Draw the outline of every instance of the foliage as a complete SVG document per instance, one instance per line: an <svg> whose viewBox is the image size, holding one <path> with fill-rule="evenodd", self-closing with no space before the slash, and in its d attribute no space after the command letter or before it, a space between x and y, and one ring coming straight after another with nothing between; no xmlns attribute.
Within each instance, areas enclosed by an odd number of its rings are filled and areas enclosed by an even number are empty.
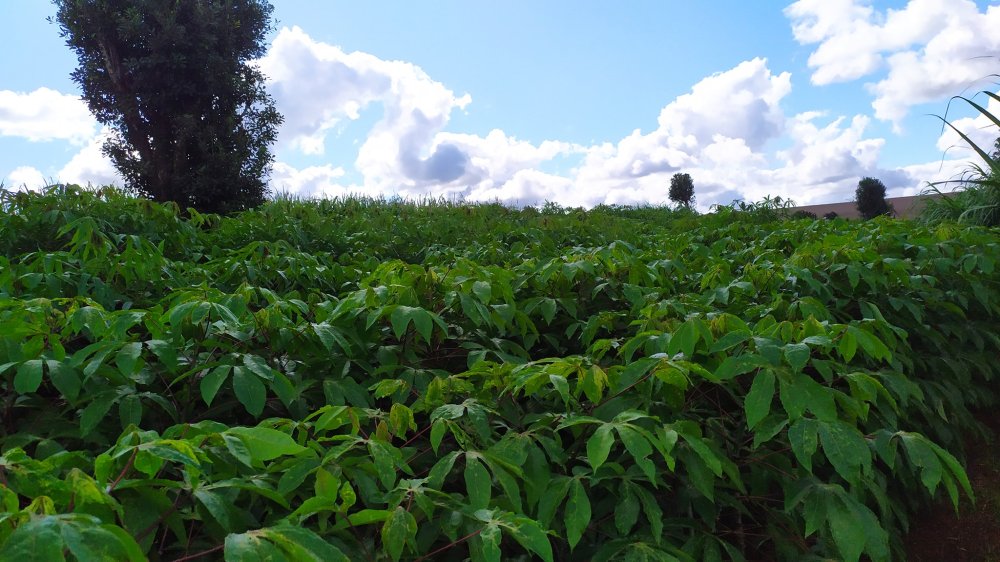
<svg viewBox="0 0 1000 562"><path fill-rule="evenodd" d="M829 212L824 214L824 219L831 220L833 220L839 218L839 216L836 212L832 211Z"/></svg>
<svg viewBox="0 0 1000 562"><path fill-rule="evenodd" d="M855 204L862 219L869 220L879 216L893 215L894 211L892 207L886 200L886 186L878 179L870 177L865 177L860 180L855 192Z"/></svg>
<svg viewBox="0 0 1000 562"><path fill-rule="evenodd" d="M1000 226L1000 138L995 141L992 152L979 146L969 137L946 120L941 120L955 131L981 159L986 166L973 162L959 180L937 182L930 184L926 193L935 193L943 196L935 199L929 199L921 214L921 220L933 224L948 221L986 226ZM983 106L970 99L959 96L953 99L959 99L970 105L995 125L1000 127L1000 119ZM956 182L958 190L952 193L944 194L940 188ZM1000 102L1000 97L992 92L984 91L980 93Z"/></svg>
<svg viewBox="0 0 1000 562"><path fill-rule="evenodd" d="M721 217L730 218L762 224L778 221L789 217L791 209L795 207L795 202L790 199L784 199L779 196L765 196L762 200L751 202L740 200L733 201L730 205L717 204L713 206L713 211Z"/></svg>
<svg viewBox="0 0 1000 562"><path fill-rule="evenodd" d="M685 208L690 208L695 200L693 181L689 173L675 173L671 179L668 196L670 200Z"/></svg>
<svg viewBox="0 0 1000 562"><path fill-rule="evenodd" d="M113 131L102 147L130 188L157 201L174 201L183 208L193 207L205 213L245 209L262 203L267 193L266 175L273 159L268 149L282 120L264 86L264 76L249 62L263 55L273 7L263 0L235 0L226 2L137 0L55 0L61 34L80 61L72 76L97 120Z"/></svg>
<svg viewBox="0 0 1000 562"><path fill-rule="evenodd" d="M796 219L817 219L818 217L814 212L803 210L799 210L791 214L791 218Z"/></svg>
<svg viewBox="0 0 1000 562"><path fill-rule="evenodd" d="M282 200L233 217L193 213L120 195L63 188L0 197L0 389L3 397L0 460L0 559L89 559L364 560L850 560L898 557L910 513L935 498L972 495L960 462L962 438L978 428L971 411L995 405L996 350L1000 345L1000 244L995 231L951 225L934 229L906 222L761 221L753 212L725 208L701 217L628 211L522 210L429 201L424 205L353 199L313 202Z"/></svg>

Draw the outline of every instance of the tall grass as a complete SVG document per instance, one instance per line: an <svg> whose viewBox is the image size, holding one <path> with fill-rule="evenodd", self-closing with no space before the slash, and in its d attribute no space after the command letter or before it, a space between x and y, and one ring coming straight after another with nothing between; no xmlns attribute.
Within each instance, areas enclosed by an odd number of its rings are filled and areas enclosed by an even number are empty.
<svg viewBox="0 0 1000 562"><path fill-rule="evenodd" d="M928 200L920 219L931 224L946 221L995 227L1000 225L1000 153L987 151L945 118L941 118L944 124L956 132L975 152L981 158L983 163L971 162L960 179L930 183L924 194L940 194L945 196ZM952 101L960 100L972 107L996 126L1000 135L1000 119L986 108L972 99L957 95ZM957 184L958 189L954 193L944 194L941 188L950 184ZM998 95L988 91L980 92L996 101L1000 102Z"/></svg>

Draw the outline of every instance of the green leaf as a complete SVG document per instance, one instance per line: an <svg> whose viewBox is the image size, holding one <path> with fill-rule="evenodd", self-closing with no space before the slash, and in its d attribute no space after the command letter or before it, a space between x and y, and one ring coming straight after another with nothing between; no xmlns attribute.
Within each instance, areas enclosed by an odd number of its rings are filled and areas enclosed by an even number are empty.
<svg viewBox="0 0 1000 562"><path fill-rule="evenodd" d="M201 395L206 405L210 406L221 387L227 379L232 368L232 365L222 365L213 369L201 379L199 386Z"/></svg>
<svg viewBox="0 0 1000 562"><path fill-rule="evenodd" d="M764 370L757 374L745 399L744 406L746 414L748 428L753 429L769 414L774 394L775 376L773 372L769 370Z"/></svg>
<svg viewBox="0 0 1000 562"><path fill-rule="evenodd" d="M839 499L828 502L827 516L832 536L844 562L857 562L860 558L867 540L865 529L865 521L859 518Z"/></svg>
<svg viewBox="0 0 1000 562"><path fill-rule="evenodd" d="M198 489L193 492L194 496L216 522L224 531L231 532L234 528L236 523L233 512L234 508L231 502L222 495L213 491L202 489Z"/></svg>
<svg viewBox="0 0 1000 562"><path fill-rule="evenodd" d="M793 420L801 417L806 411L810 411L819 419L825 421L832 421L837 419L837 413L835 401L832 389L819 383L806 374L800 373L793 377L791 381L781 380L779 396L783 406L788 414L789 418Z"/></svg>
<svg viewBox="0 0 1000 562"><path fill-rule="evenodd" d="M41 385L43 373L43 360L39 359L33 359L25 362L18 367L14 380L14 390L20 394L24 394L36 392Z"/></svg>
<svg viewBox="0 0 1000 562"><path fill-rule="evenodd" d="M931 494L935 492L937 485L941 482L943 474L943 467L938 456L922 435L910 433L901 433L901 438L908 458L913 465L920 468L920 475L921 481Z"/></svg>
<svg viewBox="0 0 1000 562"><path fill-rule="evenodd" d="M239 437L244 443L255 460L268 461L284 455L294 455L309 449L298 444L287 434L277 430L263 427L233 427L224 433Z"/></svg>
<svg viewBox="0 0 1000 562"><path fill-rule="evenodd" d="M699 334L697 328L694 323L696 319L692 319L685 322L673 333L667 348L667 353L672 356L676 355L679 352L683 352L685 357L691 358L699 338Z"/></svg>
<svg viewBox="0 0 1000 562"><path fill-rule="evenodd" d="M492 291L491 284L486 281L476 281L473 283L472 292L485 304L490 304L490 300L492 299Z"/></svg>
<svg viewBox="0 0 1000 562"><path fill-rule="evenodd" d="M855 483L859 481L862 470L867 471L871 464L871 453L866 441L862 435L853 425L838 420L831 422L819 422L819 439L825 454L839 475L849 482Z"/></svg>
<svg viewBox="0 0 1000 562"><path fill-rule="evenodd" d="M74 369L66 363L52 360L46 362L48 369L48 375L53 385L68 401L74 401L78 398L82 385L80 377Z"/></svg>
<svg viewBox="0 0 1000 562"><path fill-rule="evenodd" d="M798 461L807 471L812 472L812 458L818 448L818 439L817 435L818 429L816 420L805 418L801 418L793 423L789 428L788 433L789 440L793 453Z"/></svg>
<svg viewBox="0 0 1000 562"><path fill-rule="evenodd" d="M335 349L345 354L350 353L351 347L346 338L340 333L339 329L328 324L312 324L314 331L327 351L333 352Z"/></svg>
<svg viewBox="0 0 1000 562"><path fill-rule="evenodd" d="M105 417L113 404L117 401L118 395L111 391L97 395L82 412L80 416L80 428L81 436L88 436Z"/></svg>
<svg viewBox="0 0 1000 562"><path fill-rule="evenodd" d="M121 347L116 355L115 362L121 372L129 378L135 371L142 349L142 344L139 342L130 342Z"/></svg>
<svg viewBox="0 0 1000 562"><path fill-rule="evenodd" d="M66 560L63 551L63 542L56 520L51 517L36 518L20 525L7 538L0 549L0 560L54 562Z"/></svg>
<svg viewBox="0 0 1000 562"><path fill-rule="evenodd" d="M477 455L466 453L466 462L464 474L469 503L470 507L474 510L487 508L491 499L492 481L486 468L479 459Z"/></svg>
<svg viewBox="0 0 1000 562"><path fill-rule="evenodd" d="M264 539L257 532L249 532L240 534L230 534L226 536L224 547L224 557L226 562L288 562L288 560L276 545Z"/></svg>
<svg viewBox="0 0 1000 562"><path fill-rule="evenodd" d="M501 562L501 551L500 547L501 533L499 526L495 524L487 524L479 535L481 542L482 554L484 562Z"/></svg>
<svg viewBox="0 0 1000 562"><path fill-rule="evenodd" d="M508 528L510 535L527 550L536 554L545 562L553 562L553 554L549 538L536 521L520 516L515 516L511 518L514 526Z"/></svg>
<svg viewBox="0 0 1000 562"><path fill-rule="evenodd" d="M574 480L566 476L562 476L555 479L550 486L546 488L539 499L538 512L538 521L544 527L549 527L552 520L558 507L566 497L569 490L570 483Z"/></svg>
<svg viewBox="0 0 1000 562"><path fill-rule="evenodd" d="M252 416L259 417L263 411L266 401L266 389L262 381L256 376L249 372L244 367L238 366L234 368L232 381L234 393L239 401Z"/></svg>
<svg viewBox="0 0 1000 562"><path fill-rule="evenodd" d="M261 535L276 544L287 557L290 562L351 562L349 558L338 548L332 545L310 530L305 528L283 524L278 526L262 529L258 531Z"/></svg>
<svg viewBox="0 0 1000 562"><path fill-rule="evenodd" d="M856 353L857 347L857 340L853 334L849 330L845 330L841 336L838 346L838 351L845 362L850 362Z"/></svg>
<svg viewBox="0 0 1000 562"><path fill-rule="evenodd" d="M139 397L134 394L129 394L121 398L118 404L119 415L122 428L128 427L130 425L140 426L143 412L143 406Z"/></svg>
<svg viewBox="0 0 1000 562"><path fill-rule="evenodd" d="M564 510L565 516L566 537L571 550L577 545L590 522L591 516L591 507L589 498L583 485L579 479L572 479L569 488L569 497Z"/></svg>
<svg viewBox="0 0 1000 562"><path fill-rule="evenodd" d="M709 350L709 353L715 353L727 350L747 341L753 337L753 333L748 330L737 330L725 334L714 343Z"/></svg>
<svg viewBox="0 0 1000 562"><path fill-rule="evenodd" d="M382 543L384 547L394 561L399 561L406 543L416 535L417 527L414 517L401 506L395 509L390 517L383 526L381 533Z"/></svg>
<svg viewBox="0 0 1000 562"><path fill-rule="evenodd" d="M430 343L432 330L434 321L430 313L422 308L399 305L393 311L390 315L390 321L392 325L394 334L397 339L401 339L405 333L408 325L412 322L416 330L426 342Z"/></svg>
<svg viewBox="0 0 1000 562"><path fill-rule="evenodd" d="M635 462L647 477L649 481L655 483L656 479L655 474L655 467L652 462L648 457L652 453L653 449L648 439L637 431L626 425L617 426L617 431L623 443Z"/></svg>
<svg viewBox="0 0 1000 562"><path fill-rule="evenodd" d="M612 432L613 424L602 424L597 429L587 442L587 451L588 461L595 472L607 459L614 442L614 437Z"/></svg>
<svg viewBox="0 0 1000 562"><path fill-rule="evenodd" d="M621 536L628 536L638 520L640 506L639 501L631 489L631 485L625 483L622 487L623 492L618 499L615 510L615 526Z"/></svg>
<svg viewBox="0 0 1000 562"><path fill-rule="evenodd" d="M806 365L810 357L810 349L807 345L800 343L795 344L788 344L784 346L783 352L786 360L793 369L793 372L800 372Z"/></svg>

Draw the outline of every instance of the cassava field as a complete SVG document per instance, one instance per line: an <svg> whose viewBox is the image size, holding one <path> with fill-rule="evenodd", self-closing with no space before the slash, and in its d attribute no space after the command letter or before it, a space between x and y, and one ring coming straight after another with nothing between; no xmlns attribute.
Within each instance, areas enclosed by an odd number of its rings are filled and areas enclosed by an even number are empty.
<svg viewBox="0 0 1000 562"><path fill-rule="evenodd" d="M22 562L64 560L392 561L609 560L659 561L903 559L912 516L928 504L966 510L972 503L963 445L983 430L975 418L995 408L1000 361L1000 237L995 230L947 225L929 228L907 221L780 220L769 206L728 208L703 216L652 208L510 210L498 205L349 200L314 202L280 200L231 218L190 213L116 194L55 187L42 194L4 194L0 206L0 437L0 559Z"/></svg>

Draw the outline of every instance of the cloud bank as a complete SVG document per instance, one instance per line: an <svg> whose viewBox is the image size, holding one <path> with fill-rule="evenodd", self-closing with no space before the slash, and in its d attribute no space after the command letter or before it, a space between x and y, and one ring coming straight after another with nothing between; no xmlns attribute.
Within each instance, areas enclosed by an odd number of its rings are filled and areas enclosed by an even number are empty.
<svg viewBox="0 0 1000 562"><path fill-rule="evenodd" d="M876 118L892 122L897 127L913 106L943 99L971 88L980 88L992 83L1000 51L1000 36L994 32L1000 25L1000 6L990 6L982 13L973 0L911 0L901 9L876 10L863 0L799 0L787 7L784 12L791 22L794 37L802 45L817 45L807 62L813 70L811 82L819 86L857 80L877 73L885 75L868 86L874 97L872 104Z"/></svg>
<svg viewBox="0 0 1000 562"><path fill-rule="evenodd" d="M529 142L498 126L482 134L453 130L452 117L474 104L470 93L457 93L411 62L385 59L318 41L299 27L281 28L260 65L285 121L280 129L271 181L274 191L309 197L328 197L348 194L460 198L472 201L496 200L517 205L536 205L551 201L571 205L666 203L670 176L681 171L693 175L699 207L705 210L713 204L780 196L803 204L850 200L860 176L880 177L893 195L917 193L929 181L949 179L961 169L969 155L949 150L948 159L898 168L882 168L879 157L887 140L870 134L872 118L898 123L917 102L945 98L992 62L969 57L972 48L1000 51L1000 42L985 32L1000 23L1000 7L981 12L970 0L912 0L902 9L880 12L861 0L798 0L784 9L798 43L816 46L809 59L812 87L881 75L871 86L873 114L837 115L818 110L789 114L784 107L796 84L790 72L772 71L767 58L752 58L700 80L625 137L583 145L557 139ZM120 183L120 179L100 150L103 136L79 99L44 88L28 93L0 92L0 134L36 141L64 141L80 146L79 152L57 172L56 180L87 184ZM364 115L378 118L357 142L352 162L326 152L329 143ZM991 147L997 132L981 119L966 119L955 124ZM22 166L6 175L11 183L30 183L43 175L36 169ZM947 129L937 144L943 151L961 142ZM982 30L975 47L959 29Z"/></svg>

